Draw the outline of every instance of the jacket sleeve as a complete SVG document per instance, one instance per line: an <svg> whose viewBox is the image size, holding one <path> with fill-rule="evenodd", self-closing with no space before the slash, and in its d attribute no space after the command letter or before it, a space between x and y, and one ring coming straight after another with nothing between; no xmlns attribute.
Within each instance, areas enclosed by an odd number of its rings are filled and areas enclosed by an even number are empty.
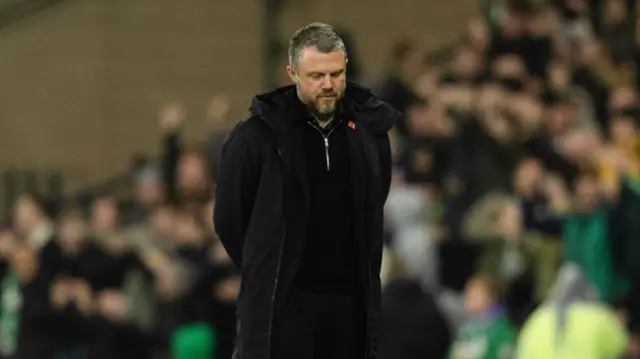
<svg viewBox="0 0 640 359"><path fill-rule="evenodd" d="M251 118L239 123L229 135L223 144L215 192L214 225L219 238L231 259L237 267L241 269L244 238L252 211L259 183L263 158L263 149L267 143L262 133L260 120L256 118Z"/></svg>

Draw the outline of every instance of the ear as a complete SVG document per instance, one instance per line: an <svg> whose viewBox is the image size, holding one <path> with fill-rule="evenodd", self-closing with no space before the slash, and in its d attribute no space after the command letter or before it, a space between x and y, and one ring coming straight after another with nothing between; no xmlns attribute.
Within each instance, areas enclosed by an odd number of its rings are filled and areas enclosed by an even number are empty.
<svg viewBox="0 0 640 359"><path fill-rule="evenodd" d="M292 66L288 65L286 69L288 75L292 81L293 82L297 84L298 80L298 76L295 70Z"/></svg>

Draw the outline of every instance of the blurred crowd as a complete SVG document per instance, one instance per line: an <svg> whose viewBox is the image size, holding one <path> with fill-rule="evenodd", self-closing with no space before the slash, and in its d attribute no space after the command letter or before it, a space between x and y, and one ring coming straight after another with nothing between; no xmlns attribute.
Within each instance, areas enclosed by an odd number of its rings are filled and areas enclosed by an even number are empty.
<svg viewBox="0 0 640 359"><path fill-rule="evenodd" d="M1 270L0 275L0 358L7 359L169 358L232 358L235 330L235 303L240 289L236 269L215 237L213 226L212 177L212 161L203 154L214 155L225 136L212 133L209 150L191 149L181 141L180 131L187 114L182 104L167 104L159 113L159 126L162 132L163 154L158 165L146 164L137 169L129 197L112 192L94 193L88 206L68 199L62 205L41 197L36 193L26 193L19 197L14 206L10 225L0 233ZM216 97L209 107L210 120L214 123L227 111L228 101L223 97Z"/></svg>
<svg viewBox="0 0 640 359"><path fill-rule="evenodd" d="M531 1L487 1L478 16L471 19L445 64L433 63L415 43L400 40L390 51L388 70L373 86L379 96L405 114L392 132L394 178L386 209L386 246L384 256L380 359L447 358L457 359L530 358L640 358L640 240L640 181L640 144L638 140L640 55L636 41L636 3L628 0L577 0ZM239 291L238 273L215 236L212 220L213 190L221 145L236 119L227 118L231 100L221 94L213 98L207 111L209 131L197 147L186 144L180 130L189 117L181 103L170 103L160 109L158 125L162 134L161 160L140 166L126 195L110 191L94 193L88 206L69 200L54 206L36 193L24 193L14 204L10 224L0 231L0 359L112 359L117 358L230 359L234 344L236 299ZM355 70L348 75L353 80L363 80ZM360 69L352 55L348 66Z"/></svg>
<svg viewBox="0 0 640 359"><path fill-rule="evenodd" d="M487 2L482 12L468 22L466 32L452 50L451 58L442 66L435 66L409 41L400 42L392 49L389 73L378 92L382 98L404 112L404 121L394 129L396 173L387 205L388 245L384 275L388 283L383 295L383 327L389 339L383 358L449 357L454 358L578 358L638 357L638 280L640 255L636 219L639 215L637 177L640 168L638 82L640 54L636 42L636 2L623 0L564 0Z"/></svg>

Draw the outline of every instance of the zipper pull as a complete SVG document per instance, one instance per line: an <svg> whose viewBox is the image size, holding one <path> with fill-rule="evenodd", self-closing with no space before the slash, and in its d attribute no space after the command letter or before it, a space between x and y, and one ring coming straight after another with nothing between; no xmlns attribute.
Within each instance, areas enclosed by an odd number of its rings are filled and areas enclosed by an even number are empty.
<svg viewBox="0 0 640 359"><path fill-rule="evenodd" d="M327 137L324 137L325 150L326 160L327 171L331 170L330 169L330 165L329 148L329 142Z"/></svg>

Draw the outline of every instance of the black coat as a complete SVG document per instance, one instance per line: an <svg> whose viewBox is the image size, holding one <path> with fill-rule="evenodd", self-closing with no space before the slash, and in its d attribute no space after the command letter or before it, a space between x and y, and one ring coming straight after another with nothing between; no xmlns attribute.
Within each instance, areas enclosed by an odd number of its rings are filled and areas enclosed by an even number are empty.
<svg viewBox="0 0 640 359"><path fill-rule="evenodd" d="M300 137L294 135L293 122L304 110L293 85L254 97L250 117L236 125L223 146L217 185L214 218L216 230L231 258L241 271L242 282L238 313L238 343L234 359L270 359L270 337L273 318L281 307L297 270L304 245L309 204L309 189ZM341 116L351 122L347 135L351 170L350 179L354 204L353 231L360 250L360 272L365 280L362 287L365 294L368 319L367 353L372 358L375 354L375 325L380 305L380 271L382 251L383 223L383 208L389 189L391 177L391 158L388 132L400 115L396 110L375 98L371 91L349 84L340 105Z"/></svg>

